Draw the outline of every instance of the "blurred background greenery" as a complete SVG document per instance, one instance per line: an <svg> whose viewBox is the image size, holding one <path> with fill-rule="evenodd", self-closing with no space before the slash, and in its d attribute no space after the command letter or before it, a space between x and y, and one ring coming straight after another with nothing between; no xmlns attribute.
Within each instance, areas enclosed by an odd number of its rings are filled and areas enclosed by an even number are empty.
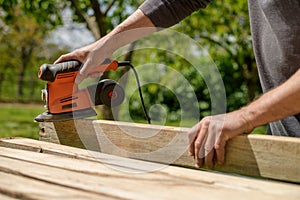
<svg viewBox="0 0 300 200"><path fill-rule="evenodd" d="M44 111L43 104L40 99L40 91L46 83L37 79L37 71L42 63L52 63L62 54L70 51L103 37L137 8L144 1L140 0L68 0L64 1L56 0L0 0L0 115L0 137L21 136L25 137L38 138L38 125L32 121L36 115ZM207 51L220 71L225 86L227 111L235 110L246 104L258 96L261 92L252 48L248 12L247 1L231 0L220 0L214 2L205 9L196 12L171 29L185 34L196 41ZM161 63L178 71L187 79L192 86L197 96L200 118L211 113L211 101L208 89L204 81L187 61L163 51L155 50L130 51L119 59L124 60L129 60L136 66L148 63ZM165 72L159 80L159 84L149 84L142 87L148 109L153 105L159 105L165 112L153 111L154 123L168 125L179 126L181 116L180 107L173 92L162 86L166 76L170 76L172 72ZM120 120L146 123L137 92L128 98L129 111L120 110L118 116ZM109 108L101 107L99 111L99 119L114 119ZM106 73L103 77L117 79L130 69L125 68L114 73ZM190 127L200 119L191 114L190 119L186 119L183 125ZM134 79L129 77L123 84L127 87L133 87ZM173 90L181 92L180 84L175 84ZM177 44L173 44L172 48L187 48ZM139 42L127 46L132 50ZM256 132L262 133L266 128L260 127ZM185 51L192 51L190 48ZM149 71L149 76L153 75Z"/></svg>

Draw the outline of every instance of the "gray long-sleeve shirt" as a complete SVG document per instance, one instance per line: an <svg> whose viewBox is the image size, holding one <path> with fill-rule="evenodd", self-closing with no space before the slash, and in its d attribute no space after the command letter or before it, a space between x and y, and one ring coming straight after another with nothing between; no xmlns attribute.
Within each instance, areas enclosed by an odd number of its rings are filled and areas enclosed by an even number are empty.
<svg viewBox="0 0 300 200"><path fill-rule="evenodd" d="M253 45L261 83L264 92L265 92L279 85L291 77L300 67L300 0L248 0L249 8ZM189 15L193 12L205 7L213 0L147 0L140 8L145 15L150 19L155 26L164 28L174 25ZM269 124L272 135L296 136L300 138L300 113Z"/></svg>

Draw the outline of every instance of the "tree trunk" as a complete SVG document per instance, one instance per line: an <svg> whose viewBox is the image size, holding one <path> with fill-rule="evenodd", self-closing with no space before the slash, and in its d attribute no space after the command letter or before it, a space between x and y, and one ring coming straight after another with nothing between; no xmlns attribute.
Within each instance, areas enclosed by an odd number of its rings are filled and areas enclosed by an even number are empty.
<svg viewBox="0 0 300 200"><path fill-rule="evenodd" d="M4 80L4 73L2 72L0 72L0 100L2 97L2 84Z"/></svg>
<svg viewBox="0 0 300 200"><path fill-rule="evenodd" d="M25 70L25 66L22 64L21 70L18 77L18 98L22 99L24 94L23 92L24 78Z"/></svg>
<svg viewBox="0 0 300 200"><path fill-rule="evenodd" d="M34 98L35 94L34 96L35 92L36 84L36 80L31 78L30 81L30 100L32 101L36 100ZM31 77L35 76L35 74L31 73Z"/></svg>
<svg viewBox="0 0 300 200"><path fill-rule="evenodd" d="M28 65L29 59L30 61L30 55L31 57L34 47L32 46L28 47L22 47L21 52L21 67L18 78L18 98L21 98L21 100L24 96L23 88L24 84L25 72Z"/></svg>
<svg viewBox="0 0 300 200"><path fill-rule="evenodd" d="M24 94L23 92L24 78L26 67L25 54L23 50L23 47L22 50L22 56L21 67L18 77L18 98L22 99Z"/></svg>

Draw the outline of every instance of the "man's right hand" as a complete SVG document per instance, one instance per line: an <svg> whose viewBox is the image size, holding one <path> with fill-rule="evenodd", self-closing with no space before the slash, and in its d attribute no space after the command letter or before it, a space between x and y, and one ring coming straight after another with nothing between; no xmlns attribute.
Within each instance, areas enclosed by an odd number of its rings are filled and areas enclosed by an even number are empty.
<svg viewBox="0 0 300 200"><path fill-rule="evenodd" d="M65 54L59 57L55 62L55 64L58 63L71 60L77 60L83 63L83 66L79 72L76 78L76 83L78 84L88 76L90 70L99 65L107 58L111 56L113 52L109 46L110 45L106 45L106 41L105 36L104 38L97 41L89 45L76 50L67 54ZM100 76L103 74L92 74L92 77Z"/></svg>

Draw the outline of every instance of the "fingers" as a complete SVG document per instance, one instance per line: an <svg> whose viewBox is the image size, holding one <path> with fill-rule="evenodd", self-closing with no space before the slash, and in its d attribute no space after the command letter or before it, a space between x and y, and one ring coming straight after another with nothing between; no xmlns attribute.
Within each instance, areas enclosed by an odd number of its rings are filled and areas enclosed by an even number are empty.
<svg viewBox="0 0 300 200"><path fill-rule="evenodd" d="M76 84L80 84L88 75L88 70L91 65L91 61L88 59L84 64L77 75L75 82Z"/></svg>
<svg viewBox="0 0 300 200"><path fill-rule="evenodd" d="M94 45L91 45L86 47L82 48L61 56L53 63L55 64L60 63L65 61L76 60L81 61L79 62L84 63L82 67L77 75L75 82L77 84L81 83L84 79L90 75L92 75L92 77L101 77L102 75L103 74L99 73L94 74L94 73L89 74L89 71L99 65L107 56L98 56L102 54L97 51L93 50Z"/></svg>
<svg viewBox="0 0 300 200"><path fill-rule="evenodd" d="M55 64L60 63L65 61L76 60L80 61L80 62L84 63L91 51L91 48L88 46L84 47L83 47L79 49L74 50L74 51L60 56L54 63Z"/></svg>
<svg viewBox="0 0 300 200"><path fill-rule="evenodd" d="M201 167L205 164L208 168L213 169L215 162L215 156L219 164L223 164L225 157L225 149L226 139L221 133L223 129L219 127L220 123L215 122L219 122L210 117L206 117L197 124L190 130L189 135L189 143L190 141L189 150L189 154L194 157L196 167Z"/></svg>
<svg viewBox="0 0 300 200"><path fill-rule="evenodd" d="M80 60L79 58L75 52L70 52L72 53L65 54L60 56L54 63L55 64L56 64L67 61L73 60L77 60L83 62L81 58ZM75 83L78 84L82 82L87 76L84 72L83 73L81 69L80 71L77 75L76 80L75 78ZM86 63L85 64L86 66Z"/></svg>
<svg viewBox="0 0 300 200"><path fill-rule="evenodd" d="M195 140L200 128L200 123L197 123L197 124L193 126L190 130L188 134L189 144L189 155L194 157L195 155L194 146Z"/></svg>
<svg viewBox="0 0 300 200"><path fill-rule="evenodd" d="M203 165L203 159L205 156L205 152L203 146L207 138L209 125L209 120L203 120L199 128L199 133L198 131L197 137L194 143L194 150L195 166L198 167L202 167Z"/></svg>
<svg viewBox="0 0 300 200"><path fill-rule="evenodd" d="M205 148L206 153L204 154L206 155L205 158L205 164L209 169L213 169L214 165L214 158L215 154L213 146L211 149L210 147L207 151Z"/></svg>
<svg viewBox="0 0 300 200"><path fill-rule="evenodd" d="M67 61L72 60L77 60L75 56L74 57L72 53L67 53L69 54L62 55L53 63L56 64Z"/></svg>
<svg viewBox="0 0 300 200"><path fill-rule="evenodd" d="M101 77L103 74L103 72L95 72L97 73L92 73L88 75L92 78L94 78Z"/></svg>
<svg viewBox="0 0 300 200"><path fill-rule="evenodd" d="M223 164L225 161L225 151L226 139L223 138L225 137L220 136L218 139L217 143L215 144L215 148L217 160L218 165L219 164Z"/></svg>

